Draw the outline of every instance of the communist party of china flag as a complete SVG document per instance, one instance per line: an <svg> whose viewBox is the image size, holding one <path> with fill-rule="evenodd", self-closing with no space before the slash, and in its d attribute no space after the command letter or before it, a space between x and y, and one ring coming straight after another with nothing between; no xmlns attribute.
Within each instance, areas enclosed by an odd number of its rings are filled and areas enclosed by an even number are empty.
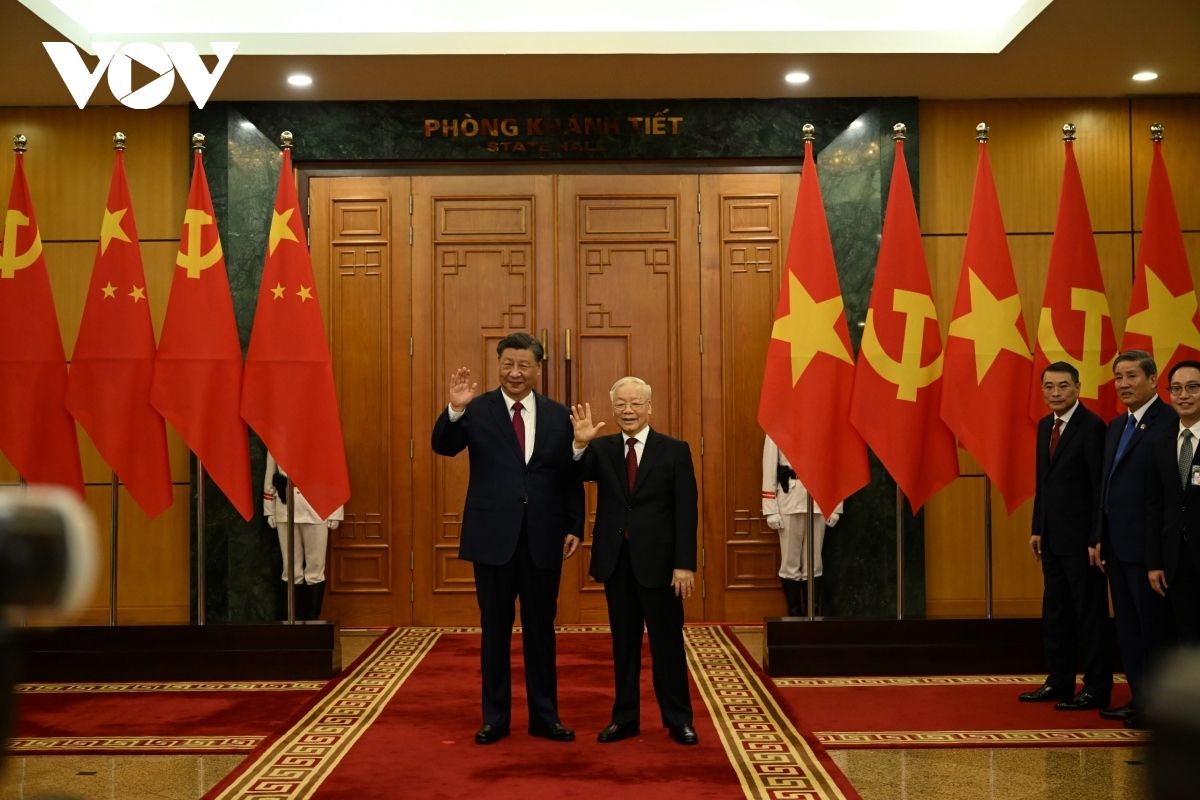
<svg viewBox="0 0 1200 800"><path fill-rule="evenodd" d="M139 243L124 165L124 136L117 133L114 171L102 222L98 246L68 379L67 407L148 518L154 519L173 503L173 495L164 418L150 405L150 389L156 349Z"/></svg>
<svg viewBox="0 0 1200 800"><path fill-rule="evenodd" d="M350 487L331 361L292 172L291 135L285 132L283 161L269 236L268 248L246 362L240 413L321 517L326 518L350 498Z"/></svg>
<svg viewBox="0 0 1200 800"><path fill-rule="evenodd" d="M177 430L214 482L248 522L254 515L247 428L240 415L240 392L243 375L243 361L226 268L199 144L196 148L193 176L167 309L159 343L151 391L152 404Z"/></svg>
<svg viewBox="0 0 1200 800"><path fill-rule="evenodd" d="M67 365L38 226L24 171L25 136L17 136L15 170L0 243L0 451L29 484L56 484L73 490L82 498L84 494L82 468L74 420L66 410Z"/></svg>
<svg viewBox="0 0 1200 800"><path fill-rule="evenodd" d="M1182 360L1200 358L1200 316L1178 216L1168 175L1161 151L1162 126L1152 125L1153 153L1147 200L1135 269L1135 275L1122 349L1140 349L1151 353L1162 375L1166 375L1172 365ZM1169 402L1168 382L1161 376L1157 385L1161 397Z"/></svg>
<svg viewBox="0 0 1200 800"><path fill-rule="evenodd" d="M894 166L879 256L855 375L849 419L909 499L915 513L932 495L959 476L958 453L954 437L940 417L943 360L942 345L914 200L903 152L903 126L897 126Z"/></svg>
<svg viewBox="0 0 1200 800"><path fill-rule="evenodd" d="M759 425L778 445L819 508L827 514L852 493L868 483L870 475L865 444L848 419L854 372L854 365L838 277L818 180L811 125L804 125L804 161L797 204L782 278L776 317L769 343L758 417Z"/></svg>
<svg viewBox="0 0 1200 800"><path fill-rule="evenodd" d="M1037 333L1031 389L1028 399L1029 415L1036 421L1048 413L1039 385L1042 371L1052 363L1062 361L1074 366L1080 374L1080 402L1106 421L1114 415L1118 407L1112 365L1116 355L1116 345L1109 308L1081 178L1073 150L1074 125L1065 125L1064 132L1066 161L1045 291Z"/></svg>
<svg viewBox="0 0 1200 800"><path fill-rule="evenodd" d="M962 268L945 349L941 416L962 446L975 457L1002 494L1009 514L1035 493L1036 426L1027 413L1033 366L1014 273L986 147L987 125L977 126L980 143L978 165Z"/></svg>

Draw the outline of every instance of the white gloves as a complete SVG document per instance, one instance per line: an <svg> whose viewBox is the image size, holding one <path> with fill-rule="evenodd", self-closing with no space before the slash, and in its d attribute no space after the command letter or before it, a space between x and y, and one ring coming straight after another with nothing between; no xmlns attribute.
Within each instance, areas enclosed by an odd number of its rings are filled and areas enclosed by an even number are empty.
<svg viewBox="0 0 1200 800"><path fill-rule="evenodd" d="M831 527L835 526L840 518L840 514L836 513L832 513L826 520L826 526Z"/></svg>
<svg viewBox="0 0 1200 800"><path fill-rule="evenodd" d="M340 524L338 520L329 520L327 524L330 530L336 530Z"/></svg>
<svg viewBox="0 0 1200 800"><path fill-rule="evenodd" d="M271 516L267 516L267 523L271 529L276 529L277 525L274 515L269 515Z"/></svg>
<svg viewBox="0 0 1200 800"><path fill-rule="evenodd" d="M767 516L766 520L767 526L776 531L783 529L783 520L781 514L771 514Z"/></svg>

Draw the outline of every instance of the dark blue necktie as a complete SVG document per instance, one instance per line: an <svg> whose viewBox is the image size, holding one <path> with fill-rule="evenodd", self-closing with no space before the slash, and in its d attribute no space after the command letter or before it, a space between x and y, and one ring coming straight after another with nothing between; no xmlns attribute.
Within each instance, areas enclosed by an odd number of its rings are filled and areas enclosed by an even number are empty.
<svg viewBox="0 0 1200 800"><path fill-rule="evenodd" d="M1108 511L1108 497L1111 486L1111 477L1125 450L1131 438L1136 427L1137 419L1133 414L1129 414L1126 426L1122 433L1109 475L1109 479L1105 487L1104 498L1104 510Z"/></svg>

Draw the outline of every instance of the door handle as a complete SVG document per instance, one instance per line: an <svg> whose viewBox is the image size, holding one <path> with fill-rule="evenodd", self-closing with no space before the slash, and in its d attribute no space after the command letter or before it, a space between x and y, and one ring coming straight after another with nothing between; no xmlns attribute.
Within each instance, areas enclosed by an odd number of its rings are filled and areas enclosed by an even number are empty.
<svg viewBox="0 0 1200 800"><path fill-rule="evenodd" d="M541 329L540 339L543 350L543 362L547 359L549 351L548 348L548 331L545 327ZM549 375L547 370L543 369L542 374L542 384L541 391L544 396L549 397Z"/></svg>
<svg viewBox="0 0 1200 800"><path fill-rule="evenodd" d="M572 394L571 345L571 328L566 328L564 336L564 359L565 365L564 384L566 405L570 408L573 404Z"/></svg>

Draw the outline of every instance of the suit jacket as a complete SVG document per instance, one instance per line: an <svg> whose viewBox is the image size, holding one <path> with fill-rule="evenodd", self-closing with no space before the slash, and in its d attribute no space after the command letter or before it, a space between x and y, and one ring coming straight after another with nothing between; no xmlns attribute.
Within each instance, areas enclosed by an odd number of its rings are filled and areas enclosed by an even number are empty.
<svg viewBox="0 0 1200 800"><path fill-rule="evenodd" d="M1064 428L1052 459L1049 450L1055 415L1051 413L1039 421L1038 429L1036 467L1036 489L1033 512L1032 535L1042 536L1042 547L1057 555L1066 556L1083 554L1096 527L1099 510L1103 455L1106 426L1098 416L1079 402Z"/></svg>
<svg viewBox="0 0 1200 800"><path fill-rule="evenodd" d="M670 585L674 569L696 570L698 511L698 492L690 449L686 442L649 430L632 493L628 488L623 437L620 433L594 439L577 463L578 473L583 480L597 482L598 498L593 534L590 574L596 581L605 582L615 569L625 531L629 529L629 554L634 573L639 583L649 588L658 588Z"/></svg>
<svg viewBox="0 0 1200 800"><path fill-rule="evenodd" d="M561 568L563 541L568 534L582 537L584 511L582 486L573 470L573 427L566 407L539 394L530 394L537 404L534 451L527 465L519 445L500 388L480 395L470 402L459 420L451 423L447 407L437 419L432 434L432 449L440 455L454 456L466 448L469 454L470 476L461 527L459 557L464 560L489 565L505 565L514 555L523 522L527 524L527 534L532 559L540 569Z"/></svg>
<svg viewBox="0 0 1200 800"><path fill-rule="evenodd" d="M1145 489L1149 443L1165 429L1175 430L1179 419L1173 409L1159 398L1155 397L1145 412L1140 423L1135 430L1119 462L1113 467L1116 452L1127 418L1127 414L1118 415L1108 424L1102 468L1101 511L1091 542L1092 546L1102 541L1124 562L1143 563L1146 557L1144 532L1145 526Z"/></svg>
<svg viewBox="0 0 1200 800"><path fill-rule="evenodd" d="M1165 570L1168 586L1174 580L1179 566L1182 535L1188 535L1190 556L1200 571L1200 487L1191 485L1190 478L1185 490L1179 475L1176 450L1179 427L1175 425L1160 433L1151 444L1146 489L1145 526L1146 554L1145 558L1147 570ZM1200 465L1200 459L1194 459L1193 464Z"/></svg>

